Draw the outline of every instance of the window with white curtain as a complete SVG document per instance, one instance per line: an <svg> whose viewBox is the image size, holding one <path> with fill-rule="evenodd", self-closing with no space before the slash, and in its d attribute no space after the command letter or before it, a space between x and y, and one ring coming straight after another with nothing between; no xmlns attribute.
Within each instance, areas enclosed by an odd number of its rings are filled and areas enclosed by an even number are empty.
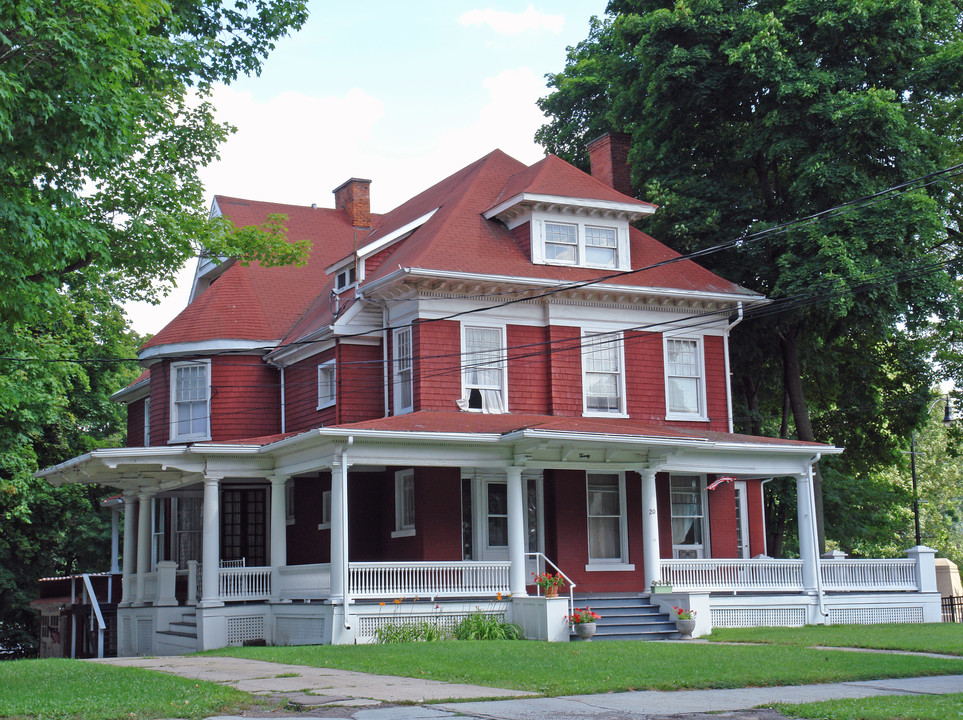
<svg viewBox="0 0 963 720"><path fill-rule="evenodd" d="M625 414L622 337L621 333L593 333L585 332L582 339L583 388L583 409L585 414Z"/></svg>
<svg viewBox="0 0 963 720"><path fill-rule="evenodd" d="M671 521L673 548L673 557L681 559L698 559L706 556L706 528L704 482L702 477L697 475L671 475L670 480Z"/></svg>
<svg viewBox="0 0 963 720"><path fill-rule="evenodd" d="M393 366L394 384L394 415L411 412L413 408L412 341L411 327L405 327L394 331L393 353L394 357Z"/></svg>
<svg viewBox="0 0 963 720"><path fill-rule="evenodd" d="M705 418L704 386L701 341L696 339L665 338L666 395L667 414L678 419L701 419Z"/></svg>
<svg viewBox="0 0 963 720"><path fill-rule="evenodd" d="M586 477L587 487L588 548L590 565L624 563L628 563L624 486L624 477L617 473L588 473Z"/></svg>
<svg viewBox="0 0 963 720"><path fill-rule="evenodd" d="M505 344L503 327L466 326L462 326L463 395L458 404L461 409L491 413L502 413L507 411L505 392Z"/></svg>
<svg viewBox="0 0 963 720"><path fill-rule="evenodd" d="M210 361L196 361L172 364L171 421L171 442L210 439Z"/></svg>

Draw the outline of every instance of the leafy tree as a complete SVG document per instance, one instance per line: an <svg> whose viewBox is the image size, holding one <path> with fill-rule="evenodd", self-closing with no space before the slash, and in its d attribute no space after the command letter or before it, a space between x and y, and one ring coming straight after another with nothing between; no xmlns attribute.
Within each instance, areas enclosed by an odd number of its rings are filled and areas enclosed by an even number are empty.
<svg viewBox="0 0 963 720"><path fill-rule="evenodd" d="M931 318L960 318L951 265L959 252L959 183L941 174L930 184L909 182L960 163L963 134L962 13L953 0L611 0L604 20L594 19L587 39L570 50L564 71L548 78L553 92L539 103L550 119L536 137L549 150L584 165L586 141L608 130L630 133L632 174L641 196L662 206L644 229L686 252L739 240L735 245L700 261L729 279L781 301L745 320L733 342L733 385L740 405L738 422L745 430L835 443L849 449L843 457L822 464L834 483L824 502L830 535L850 547L866 528L858 526L852 507L868 503L875 519L895 517L892 487L868 488L869 474L895 461L901 441L918 421L938 370L931 363L935 337ZM846 203L907 183L902 191L835 210ZM821 481L817 478L817 503L822 504ZM793 222L823 212L810 222Z"/></svg>

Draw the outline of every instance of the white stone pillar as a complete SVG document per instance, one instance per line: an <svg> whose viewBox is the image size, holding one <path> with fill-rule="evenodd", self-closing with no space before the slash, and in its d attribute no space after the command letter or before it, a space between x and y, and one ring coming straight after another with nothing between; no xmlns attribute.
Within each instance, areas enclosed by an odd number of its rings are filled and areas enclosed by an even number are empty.
<svg viewBox="0 0 963 720"><path fill-rule="evenodd" d="M130 606L133 601L135 591L133 586L136 554L135 545L135 515L138 507L137 500L133 492L124 492L124 543L123 558L122 597L120 605L124 607Z"/></svg>
<svg viewBox="0 0 963 720"><path fill-rule="evenodd" d="M223 605L219 593L220 537L219 484L221 477L204 477L202 540L202 589L200 607L217 607Z"/></svg>
<svg viewBox="0 0 963 720"><path fill-rule="evenodd" d="M335 462L331 469L331 507L330 552L331 596L333 601L337 603L343 602L345 595L345 579L347 568L347 519L346 515L347 475L347 469L343 463Z"/></svg>
<svg viewBox="0 0 963 720"><path fill-rule="evenodd" d="M272 571L271 582L271 602L280 602L280 568L286 565L286 544L287 524L286 501L286 484L289 476L272 476L271 481L271 516L270 559Z"/></svg>
<svg viewBox="0 0 963 720"><path fill-rule="evenodd" d="M656 489L656 469L642 469L640 473L641 477L642 516L643 560L645 590L651 588L653 581L661 580L661 558L659 538L659 524Z"/></svg>
<svg viewBox="0 0 963 720"><path fill-rule="evenodd" d="M150 562L151 530L151 500L153 496L153 492L141 491L138 495L138 525L136 571L138 580L135 605L144 605L145 599L147 576L151 572Z"/></svg>
<svg viewBox="0 0 963 720"><path fill-rule="evenodd" d="M110 574L118 574L120 571L118 562L119 560L119 523L120 509L116 507L111 507L111 561Z"/></svg>
<svg viewBox="0 0 963 720"><path fill-rule="evenodd" d="M911 548L906 551L907 556L916 562L915 573L918 591L922 593L933 593L938 592L936 573L935 559L936 551L933 549L922 545L918 545Z"/></svg>
<svg viewBox="0 0 963 720"><path fill-rule="evenodd" d="M507 512L508 534L508 552L510 564L509 579L509 589L513 596L523 597L527 595L526 584L526 569L525 554L526 550L525 513L525 499L523 490L522 467L507 467Z"/></svg>
<svg viewBox="0 0 963 720"><path fill-rule="evenodd" d="M808 474L796 476L797 494L797 516L800 557L802 561L803 588L807 593L816 594L818 585L817 545L815 533L814 512L811 478Z"/></svg>

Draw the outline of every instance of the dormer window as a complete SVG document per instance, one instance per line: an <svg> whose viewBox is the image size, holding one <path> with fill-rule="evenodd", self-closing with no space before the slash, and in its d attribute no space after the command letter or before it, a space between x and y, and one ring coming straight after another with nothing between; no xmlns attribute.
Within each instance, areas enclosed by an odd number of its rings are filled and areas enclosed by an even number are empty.
<svg viewBox="0 0 963 720"><path fill-rule="evenodd" d="M335 288L337 292L341 292L357 284L357 274L356 267L353 265L338 272L336 276Z"/></svg>
<svg viewBox="0 0 963 720"><path fill-rule="evenodd" d="M630 268L628 233L628 223L615 219L600 222L593 218L591 222L575 217L562 216L558 213L539 213L535 212L532 223L532 260L537 263L593 268L625 270Z"/></svg>

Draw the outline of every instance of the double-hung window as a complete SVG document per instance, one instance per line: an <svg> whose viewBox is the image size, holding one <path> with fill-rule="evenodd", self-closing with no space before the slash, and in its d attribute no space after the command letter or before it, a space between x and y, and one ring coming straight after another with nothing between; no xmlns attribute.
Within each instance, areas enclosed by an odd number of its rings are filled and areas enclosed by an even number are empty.
<svg viewBox="0 0 963 720"><path fill-rule="evenodd" d="M392 534L392 538L415 535L415 507L414 474L413 468L395 472L395 530Z"/></svg>
<svg viewBox="0 0 963 720"><path fill-rule="evenodd" d="M143 447L150 447L150 396L144 398L144 430Z"/></svg>
<svg viewBox="0 0 963 720"><path fill-rule="evenodd" d="M318 400L317 409L319 410L334 405L336 401L337 386L336 381L336 360L331 360L318 366Z"/></svg>
<svg viewBox="0 0 963 720"><path fill-rule="evenodd" d="M458 406L465 410L472 410L490 413L500 413L508 411L505 393L505 354L504 327L482 327L464 325L462 329L463 381L463 394Z"/></svg>
<svg viewBox="0 0 963 720"><path fill-rule="evenodd" d="M666 395L667 415L669 419L706 419L701 339L665 338Z"/></svg>
<svg viewBox="0 0 963 720"><path fill-rule="evenodd" d="M581 220L563 221L545 220L540 227L540 244L537 235L534 258L536 262L600 268L628 269L628 229L620 227L588 224Z"/></svg>
<svg viewBox="0 0 963 720"><path fill-rule="evenodd" d="M393 337L393 353L394 357L393 368L394 406L394 415L403 414L413 411L412 337L411 326L394 330Z"/></svg>
<svg viewBox="0 0 963 720"><path fill-rule="evenodd" d="M172 364L171 419L171 442L210 439L210 361L194 361Z"/></svg>
<svg viewBox="0 0 963 720"><path fill-rule="evenodd" d="M583 410L585 415L596 415L625 414L622 333L585 333L582 337L583 393Z"/></svg>
<svg viewBox="0 0 963 720"><path fill-rule="evenodd" d="M707 525L705 515L704 483L702 477L697 475L671 475L670 481L671 522L673 549L673 557L681 559L695 559L705 557Z"/></svg>
<svg viewBox="0 0 963 720"><path fill-rule="evenodd" d="M611 569L615 565L622 567L627 566L628 560L624 477L617 473L587 473L587 491L588 550L589 566L585 569Z"/></svg>

